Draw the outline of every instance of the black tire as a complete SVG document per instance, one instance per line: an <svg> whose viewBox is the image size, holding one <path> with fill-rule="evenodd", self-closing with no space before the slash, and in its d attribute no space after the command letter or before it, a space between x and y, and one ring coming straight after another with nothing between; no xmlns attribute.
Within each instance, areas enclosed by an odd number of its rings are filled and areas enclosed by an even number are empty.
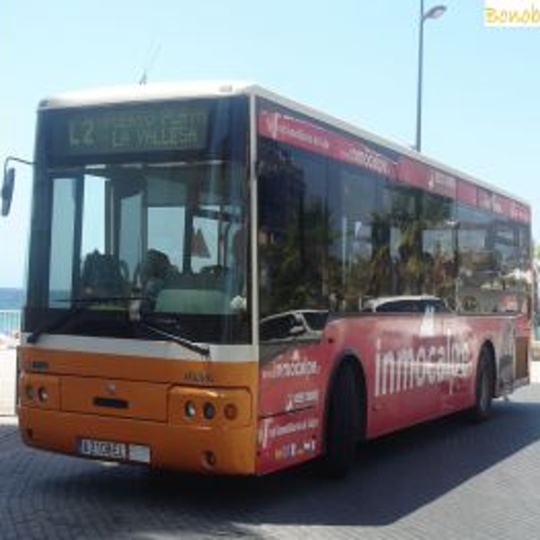
<svg viewBox="0 0 540 540"><path fill-rule="evenodd" d="M492 411L492 407L495 373L492 358L490 352L484 348L481 352L478 361L475 388L475 403L473 407L470 411L470 416L473 421L478 422L486 420L490 417Z"/></svg>
<svg viewBox="0 0 540 540"><path fill-rule="evenodd" d="M341 479L347 475L354 463L356 456L356 445L358 438L360 412L358 400L358 390L354 370L350 365L345 363L339 367L334 380L328 402L327 417L325 433L325 452L321 459L322 472L327 478Z"/></svg>

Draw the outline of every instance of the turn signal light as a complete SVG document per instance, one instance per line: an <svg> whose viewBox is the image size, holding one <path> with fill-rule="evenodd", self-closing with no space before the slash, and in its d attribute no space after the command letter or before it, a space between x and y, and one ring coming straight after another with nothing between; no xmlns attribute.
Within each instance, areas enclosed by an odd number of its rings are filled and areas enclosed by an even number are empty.
<svg viewBox="0 0 540 540"><path fill-rule="evenodd" d="M216 463L216 457L213 451L207 450L202 453L202 462L205 467L211 469L215 467Z"/></svg>

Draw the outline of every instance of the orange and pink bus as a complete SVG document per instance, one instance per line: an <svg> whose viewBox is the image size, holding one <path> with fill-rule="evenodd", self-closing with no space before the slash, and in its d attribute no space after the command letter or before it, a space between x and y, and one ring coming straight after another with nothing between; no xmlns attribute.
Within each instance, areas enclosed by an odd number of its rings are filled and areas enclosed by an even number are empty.
<svg viewBox="0 0 540 540"><path fill-rule="evenodd" d="M531 314L531 209L526 202L442 164L255 85L232 82L137 86L59 95L39 103L27 285L19 359L19 426L23 440L30 446L71 455L204 473L261 475L317 458L328 475L342 476L352 467L358 443L460 410L478 420L489 417L492 401L529 382L528 350ZM7 170L3 205L7 209L15 172Z"/></svg>

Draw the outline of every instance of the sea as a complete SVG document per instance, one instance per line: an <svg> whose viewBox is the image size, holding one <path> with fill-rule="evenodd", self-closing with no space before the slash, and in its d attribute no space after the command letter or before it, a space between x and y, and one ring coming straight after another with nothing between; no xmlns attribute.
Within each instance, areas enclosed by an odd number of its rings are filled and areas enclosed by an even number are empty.
<svg viewBox="0 0 540 540"><path fill-rule="evenodd" d="M23 307L25 299L25 290L21 288L4 288L0 287L0 310L21 310Z"/></svg>
<svg viewBox="0 0 540 540"><path fill-rule="evenodd" d="M3 337L16 335L20 329L21 319L21 313L25 300L25 290L20 288L0 288L0 347L3 343Z"/></svg>

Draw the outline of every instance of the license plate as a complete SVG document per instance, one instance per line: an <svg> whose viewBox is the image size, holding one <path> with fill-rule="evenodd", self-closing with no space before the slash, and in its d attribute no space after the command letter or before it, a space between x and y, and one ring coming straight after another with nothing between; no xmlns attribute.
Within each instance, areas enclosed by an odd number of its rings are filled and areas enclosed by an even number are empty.
<svg viewBox="0 0 540 540"><path fill-rule="evenodd" d="M92 439L83 438L79 438L77 447L80 455L108 460L121 461L130 461L142 463L150 463L150 451L149 447L142 445Z"/></svg>

